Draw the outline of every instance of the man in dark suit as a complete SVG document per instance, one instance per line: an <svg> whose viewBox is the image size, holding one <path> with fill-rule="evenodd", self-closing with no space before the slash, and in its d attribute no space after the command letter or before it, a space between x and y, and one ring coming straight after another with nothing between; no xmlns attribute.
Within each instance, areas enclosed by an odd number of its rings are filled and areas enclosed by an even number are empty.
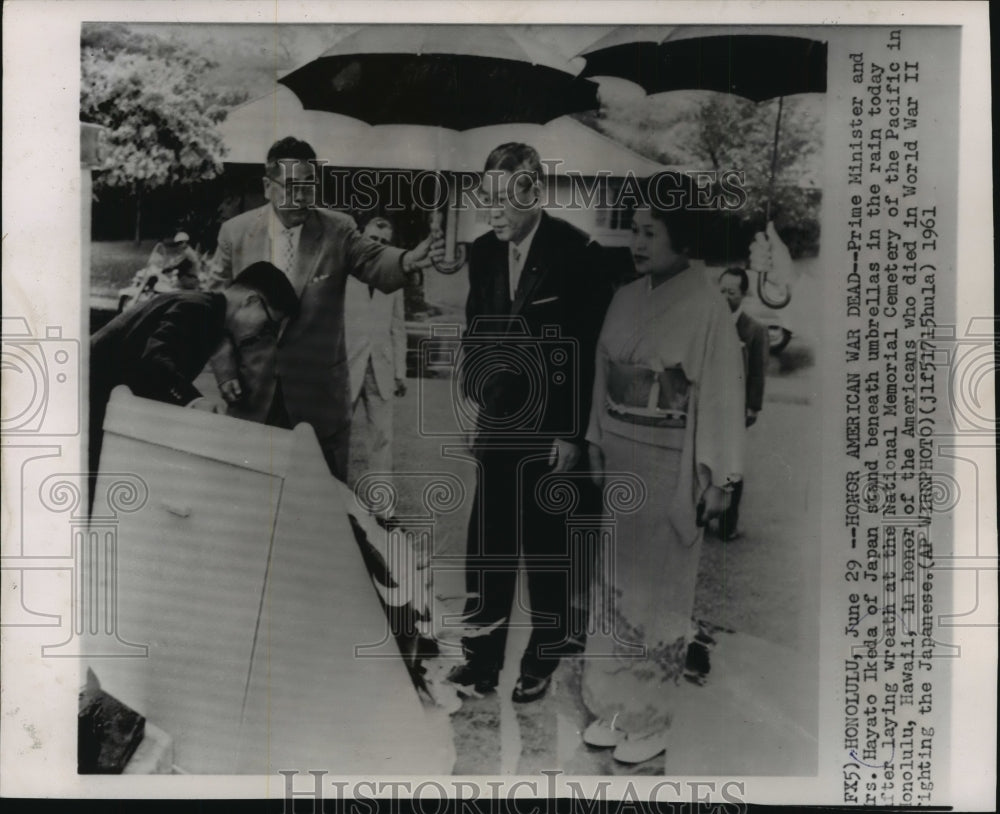
<svg viewBox="0 0 1000 814"><path fill-rule="evenodd" d="M135 395L176 405L215 411L215 404L202 396L192 383L224 339L228 337L236 348L249 347L262 335L296 312L299 302L287 278L270 263L259 262L247 267L223 292L180 291L161 294L118 315L91 337L89 375L90 382L89 463L92 496L100 459L105 412L111 392L117 385L127 385Z"/></svg>
<svg viewBox="0 0 1000 814"><path fill-rule="evenodd" d="M745 403L747 429L754 424L762 407L765 376L769 351L769 339L766 327L743 312L742 303L749 290L749 280L745 269L734 267L724 271L719 280L720 289L730 308L743 349L746 386ZM737 527L740 502L743 490L743 480L735 484L729 509L719 518L720 538L729 541L736 539L739 535Z"/></svg>
<svg viewBox="0 0 1000 814"><path fill-rule="evenodd" d="M470 285L462 362L465 396L479 409L474 447L479 469L467 540L466 585L472 597L467 606L468 624L487 628L498 625L491 633L463 640L467 661L453 669L448 680L460 687L485 692L495 689L504 657L508 619L512 610L520 556L524 557L533 627L513 696L515 702L532 701L545 693L562 652L572 652L567 539L565 510L546 503L540 483L549 473L570 473L585 467L584 440L591 396L596 342L611 291L600 275L600 247L580 230L541 211L543 175L538 153L527 144L509 143L496 148L487 159L482 191L490 210L491 231L473 242L469 264ZM579 490L586 490L587 477L573 479Z"/></svg>
<svg viewBox="0 0 1000 814"><path fill-rule="evenodd" d="M410 251L389 247L362 236L349 216L314 206L321 198L314 163L316 154L308 143L289 137L276 142L268 152L264 180L266 204L230 219L220 227L217 250L210 267L210 288L222 287L232 278L233 270L260 259L270 261L288 277L300 301L299 315L268 342L261 342L254 352L235 355L230 348L213 357L212 365L230 415L288 428L302 421L313 426L331 474L346 483L351 412L348 367L344 331L344 296L348 274L386 293L402 288L406 275L444 257L443 241L435 234Z"/></svg>

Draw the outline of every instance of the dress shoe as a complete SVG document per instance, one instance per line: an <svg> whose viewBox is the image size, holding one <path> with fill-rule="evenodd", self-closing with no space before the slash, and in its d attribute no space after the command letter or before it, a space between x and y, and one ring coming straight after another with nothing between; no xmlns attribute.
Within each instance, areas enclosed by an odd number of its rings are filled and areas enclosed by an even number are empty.
<svg viewBox="0 0 1000 814"><path fill-rule="evenodd" d="M623 731L615 728L616 715L610 723L602 719L595 720L587 727L583 734L583 740L587 745L599 748L607 748L617 746L627 734Z"/></svg>
<svg viewBox="0 0 1000 814"><path fill-rule="evenodd" d="M684 671L684 679L701 687L706 683L711 667L709 654L715 643L714 638L700 631L689 644L687 648Z"/></svg>
<svg viewBox="0 0 1000 814"><path fill-rule="evenodd" d="M541 697L546 691L551 681L551 675L543 678L537 678L523 673L518 679L512 694L512 700L516 703L524 703L533 701Z"/></svg>
<svg viewBox="0 0 1000 814"><path fill-rule="evenodd" d="M710 664L708 650L702 645L693 641L688 647L684 671L684 678L691 683L702 686L707 682L707 678L710 671Z"/></svg>
<svg viewBox="0 0 1000 814"><path fill-rule="evenodd" d="M446 678L446 682L454 686L460 691L469 695L471 691L477 694L484 694L494 691L498 683L498 670L480 669L467 662L454 666Z"/></svg>
<svg viewBox="0 0 1000 814"><path fill-rule="evenodd" d="M659 755L666 750L666 731L660 731L645 736L627 735L618 743L612 755L615 760L622 763L635 764L642 763Z"/></svg>

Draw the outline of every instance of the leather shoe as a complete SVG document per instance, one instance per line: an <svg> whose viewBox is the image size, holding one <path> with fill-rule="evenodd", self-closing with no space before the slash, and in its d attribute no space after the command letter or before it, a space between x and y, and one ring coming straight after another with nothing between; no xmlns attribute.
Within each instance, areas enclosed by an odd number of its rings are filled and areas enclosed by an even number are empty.
<svg viewBox="0 0 1000 814"><path fill-rule="evenodd" d="M495 690L498 683L498 670L480 669L467 662L455 666L447 675L446 682L455 686L458 690L469 694L470 690L478 694L485 694Z"/></svg>
<svg viewBox="0 0 1000 814"><path fill-rule="evenodd" d="M537 678L523 673L518 679L512 694L512 700L516 703L524 703L533 701L541 697L546 691L551 681L551 675L543 678Z"/></svg>
<svg viewBox="0 0 1000 814"><path fill-rule="evenodd" d="M715 644L715 639L703 632L699 632L689 644L687 650L684 671L685 680L702 687L706 682L711 669L710 652Z"/></svg>

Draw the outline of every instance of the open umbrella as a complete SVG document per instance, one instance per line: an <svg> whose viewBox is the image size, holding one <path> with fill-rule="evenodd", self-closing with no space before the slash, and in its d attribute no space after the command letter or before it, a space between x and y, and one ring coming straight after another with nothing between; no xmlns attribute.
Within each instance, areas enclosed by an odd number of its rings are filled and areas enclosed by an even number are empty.
<svg viewBox="0 0 1000 814"><path fill-rule="evenodd" d="M446 131L460 131L502 124L544 123L569 113L598 108L597 83L576 77L576 70L514 27L500 26L433 25L369 25L343 38L317 58L280 78L279 82L295 92L306 110L320 110L352 117L371 125L405 125L437 128L442 150L449 141ZM465 260L461 257L435 267L443 273L455 273ZM443 167L439 153L434 169Z"/></svg>
<svg viewBox="0 0 1000 814"><path fill-rule="evenodd" d="M505 26L424 25L389 26L372 24L342 39L319 57L278 80L297 94L306 109L324 110L350 116L372 124L401 124L424 125L460 130L502 123L542 123L568 113L598 108L597 83L578 78L569 66L516 30Z"/></svg>
<svg viewBox="0 0 1000 814"><path fill-rule="evenodd" d="M788 33L789 29L757 28L742 26L676 26L672 27L630 27L616 29L581 52L588 62L580 76L613 76L635 82L650 94L674 90L710 90L738 95L758 102L787 95L826 91L826 43Z"/></svg>
<svg viewBox="0 0 1000 814"><path fill-rule="evenodd" d="M823 42L789 33L787 28L741 26L674 26L670 27L624 27L614 30L581 52L588 62L580 76L613 76L637 83L649 94L675 90L709 90L733 94L758 102L778 97L779 101L774 133L765 220L769 221L773 195L784 95L826 92L827 44ZM773 307L783 307L791 297L787 290L778 293L768 290L767 273L758 275L758 291L762 300Z"/></svg>

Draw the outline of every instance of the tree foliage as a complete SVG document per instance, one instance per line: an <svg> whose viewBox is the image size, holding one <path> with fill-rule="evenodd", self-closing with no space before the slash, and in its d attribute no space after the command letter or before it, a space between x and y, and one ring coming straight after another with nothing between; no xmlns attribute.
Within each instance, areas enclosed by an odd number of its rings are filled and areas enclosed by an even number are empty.
<svg viewBox="0 0 1000 814"><path fill-rule="evenodd" d="M215 126L224 119L228 108L243 100L240 93L219 93L204 84L204 75L215 63L180 44L118 24L85 24L82 37L81 120L107 127L105 135L105 164L95 179L95 189L125 186L137 194L149 189L210 179L221 173L224 147Z"/></svg>
<svg viewBox="0 0 1000 814"><path fill-rule="evenodd" d="M682 169L734 170L744 174L747 203L735 214L742 233L750 234L763 228L769 201L770 216L796 256L814 254L818 247L820 189L817 185L822 145L821 107L816 96L787 97L783 100L772 186L772 159L779 100L757 103L733 95L695 91L680 91L636 98L602 98L603 106L596 116L581 117L585 122L642 154L665 165Z"/></svg>
<svg viewBox="0 0 1000 814"><path fill-rule="evenodd" d="M691 119L693 136L691 151L715 170L734 169L744 173L748 200L740 215L742 220L763 225L769 201L771 205L771 215L790 225L815 217L815 183L810 172L819 155L821 130L820 123L812 109L793 98L782 100L780 126L775 142L775 131L779 108L778 100L759 104L731 95L712 94Z"/></svg>

